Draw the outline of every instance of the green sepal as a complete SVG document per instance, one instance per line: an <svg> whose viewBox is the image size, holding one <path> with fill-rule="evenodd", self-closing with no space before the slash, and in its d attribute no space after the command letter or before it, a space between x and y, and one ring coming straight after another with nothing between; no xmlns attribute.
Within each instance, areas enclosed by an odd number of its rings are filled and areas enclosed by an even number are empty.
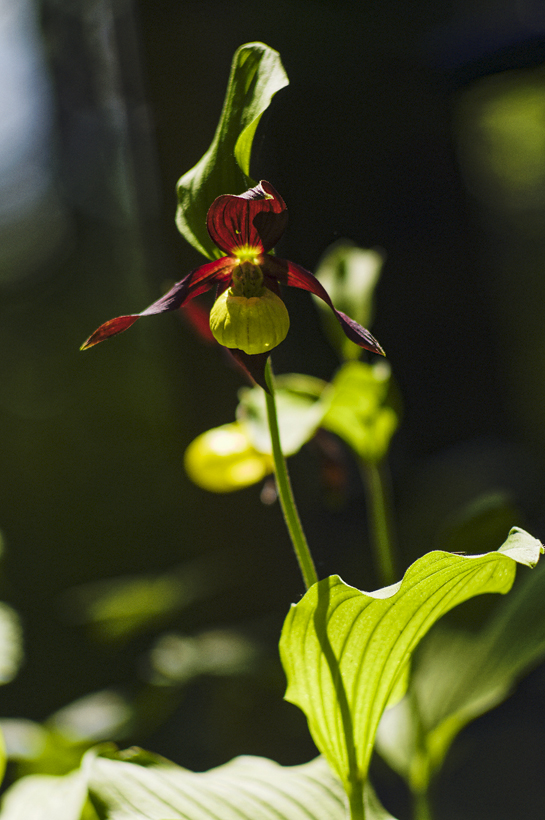
<svg viewBox="0 0 545 820"><path fill-rule="evenodd" d="M243 45L235 52L222 113L213 141L200 161L180 178L177 185L178 206L176 216L177 227L190 244L210 259L219 258L222 254L209 237L206 227L207 212L214 199L223 194L239 194L256 184L250 177L250 160L253 138L262 115L269 105L273 96L289 82L278 53L263 43L256 42Z"/></svg>

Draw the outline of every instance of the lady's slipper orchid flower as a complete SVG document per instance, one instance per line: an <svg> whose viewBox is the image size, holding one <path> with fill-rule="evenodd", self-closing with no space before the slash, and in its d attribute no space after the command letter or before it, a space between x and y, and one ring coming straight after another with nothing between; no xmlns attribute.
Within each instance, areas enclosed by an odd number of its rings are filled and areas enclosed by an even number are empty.
<svg viewBox="0 0 545 820"><path fill-rule="evenodd" d="M81 349L86 349L128 328L142 316L165 313L182 307L195 297L217 285L218 296L210 314L210 326L215 339L227 348L258 383L264 386L264 366L268 352L286 338L289 327L288 312L279 295L279 284L297 287L311 292L323 300L333 311L347 337L363 348L383 355L383 349L367 330L334 307L329 295L313 274L295 263L274 257L270 252L281 237L287 224L288 214L286 204L270 183L262 182L240 195L223 195L214 200L207 214L207 228L212 240L225 255L194 270L173 286L169 292L139 314L118 317L103 324L86 340Z"/></svg>

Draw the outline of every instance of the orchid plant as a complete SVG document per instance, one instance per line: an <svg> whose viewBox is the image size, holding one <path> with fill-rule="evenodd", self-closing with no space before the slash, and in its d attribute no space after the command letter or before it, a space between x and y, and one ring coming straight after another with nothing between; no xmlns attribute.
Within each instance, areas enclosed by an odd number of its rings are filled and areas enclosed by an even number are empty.
<svg viewBox="0 0 545 820"><path fill-rule="evenodd" d="M216 286L218 294L210 314L210 328L215 339L227 348L258 384L267 389L264 374L265 362L270 351L285 339L289 329L289 317L287 309L279 294L279 284L288 285L309 291L321 299L330 307L347 337L361 347L383 355L381 346L368 331L341 311L336 310L327 292L316 277L298 264L272 256L271 252L283 234L287 223L288 213L285 203L270 183L263 181L239 195L222 195L213 201L207 215L207 227L211 240L221 252L229 254L199 267L173 286L168 293L139 314L118 317L103 324L82 345L83 350L129 328L138 318L177 310L201 294Z"/></svg>
<svg viewBox="0 0 545 820"><path fill-rule="evenodd" d="M217 294L209 319L212 336L233 355L255 386L242 388L236 420L201 435L186 451L186 466L191 477L202 486L217 492L231 491L272 473L306 591L287 614L280 640L280 654L287 680L286 698L303 710L320 757L288 768L262 758L243 756L208 772L195 774L143 750L100 746L88 751L80 766L64 776L36 775L22 778L6 792L0 819L67 820L204 820L213 816L217 820L393 820L369 782L369 765L375 748L405 780L413 798L414 820L432 820L430 788L457 733L474 718L504 698L517 678L545 655L541 574L532 573L478 634L429 629L453 607L481 593L507 593L513 585L517 566L534 567L544 549L539 541L521 529L513 528L497 551L469 555L436 550L423 555L400 576L393 534L386 472L389 445L399 421L389 365L383 358L361 362L344 340L381 357L385 352L367 329L335 307L319 276L271 253L286 228L287 207L270 182L255 183L248 175L252 141L259 120L274 94L288 83L278 54L262 43L249 43L235 53L225 105L213 143L199 164L179 180L177 223L184 237L209 258L141 313L122 316L104 323L83 343L84 350L128 328L141 317L181 310L194 298L216 286ZM286 458L323 433L338 437L353 453L366 486L377 573L384 585L371 593L358 590L336 575L319 580L295 503ZM294 373L274 378L270 354L287 336L290 320L279 290L283 284L309 291L329 307L344 337L332 336L342 363L330 383ZM325 262L331 288L359 319L358 299L366 292L363 315L367 316L381 261L377 258L367 286L349 267L368 252L352 248L335 249Z"/></svg>

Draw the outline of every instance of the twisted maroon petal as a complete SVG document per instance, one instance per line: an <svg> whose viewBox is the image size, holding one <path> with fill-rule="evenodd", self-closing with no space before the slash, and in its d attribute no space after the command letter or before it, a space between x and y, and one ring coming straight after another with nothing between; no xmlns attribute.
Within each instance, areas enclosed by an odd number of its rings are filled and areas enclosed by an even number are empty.
<svg viewBox="0 0 545 820"><path fill-rule="evenodd" d="M229 257L222 257L197 268L172 287L170 291L139 314L134 314L115 318L101 325L84 343L80 349L83 350L95 345L102 341L127 329L143 316L160 314L176 310L195 297L211 288L215 282L221 283L230 280L231 272L237 261Z"/></svg>
<svg viewBox="0 0 545 820"><path fill-rule="evenodd" d="M321 298L331 308L339 322L346 336L361 347L381 355L385 355L381 346L368 330L364 328L341 311L336 310L327 292L316 277L310 272L297 264L268 255L264 259L262 266L265 275L272 276L282 284L306 290Z"/></svg>
<svg viewBox="0 0 545 820"><path fill-rule="evenodd" d="M207 228L212 240L223 252L231 254L246 246L256 249L256 252L267 252L274 247L284 232L288 217L287 208L283 200L270 183L262 180L258 185L239 195L223 195L214 200L207 214Z"/></svg>

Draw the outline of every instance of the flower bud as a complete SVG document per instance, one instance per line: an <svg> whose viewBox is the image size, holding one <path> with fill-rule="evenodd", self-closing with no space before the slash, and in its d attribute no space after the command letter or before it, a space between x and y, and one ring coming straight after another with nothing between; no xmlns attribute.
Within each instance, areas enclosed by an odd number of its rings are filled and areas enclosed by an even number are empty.
<svg viewBox="0 0 545 820"><path fill-rule="evenodd" d="M210 313L210 328L216 340L223 346L239 349L251 355L267 352L284 340L289 329L289 317L287 309L282 300L275 293L264 287L260 296L245 297L233 294L230 287L218 297Z"/></svg>
<svg viewBox="0 0 545 820"><path fill-rule="evenodd" d="M252 443L244 426L239 421L203 432L188 447L184 456L184 463L187 474L194 483L208 491L221 493L234 491L261 481L264 477L273 472L274 467L271 454L257 452Z"/></svg>

